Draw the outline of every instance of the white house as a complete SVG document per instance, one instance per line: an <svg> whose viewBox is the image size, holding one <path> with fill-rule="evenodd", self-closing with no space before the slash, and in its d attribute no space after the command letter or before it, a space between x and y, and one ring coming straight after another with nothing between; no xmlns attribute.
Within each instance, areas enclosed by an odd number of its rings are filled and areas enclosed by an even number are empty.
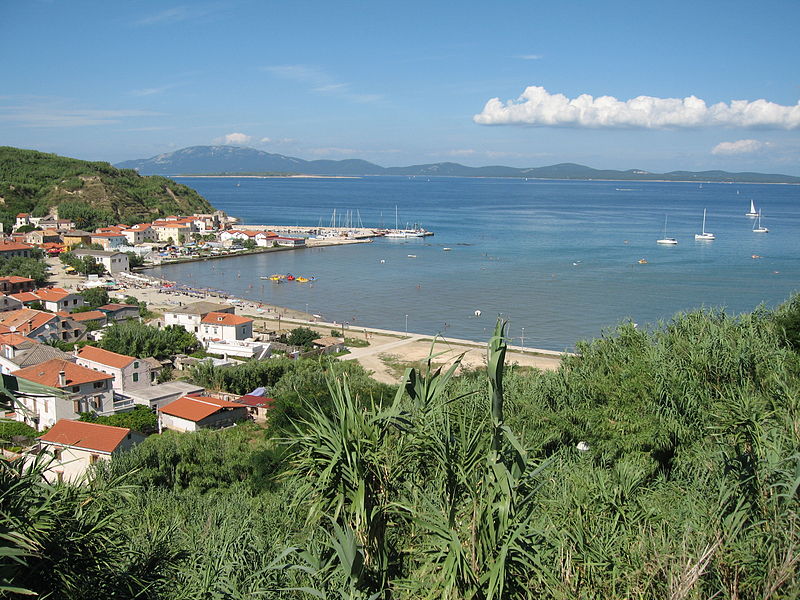
<svg viewBox="0 0 800 600"><path fill-rule="evenodd" d="M66 341L73 341L80 338L85 330L84 326L68 317L28 308L24 308L16 311L0 312L0 329L18 333L40 342L45 342L57 340Z"/></svg>
<svg viewBox="0 0 800 600"><path fill-rule="evenodd" d="M151 386L150 364L145 360L112 352L92 346L85 346L76 353L76 364L113 376L112 386L114 394L114 402L116 410L133 407L134 402L128 395L129 391Z"/></svg>
<svg viewBox="0 0 800 600"><path fill-rule="evenodd" d="M174 325L179 325L183 327L188 331L196 334L200 333L201 320L206 315L212 312L233 314L235 309L232 305L214 303L201 301L164 312L164 322L165 326Z"/></svg>
<svg viewBox="0 0 800 600"><path fill-rule="evenodd" d="M210 312L202 317L200 330L197 334L198 339L204 342L212 340L233 341L245 340L253 337L253 319L248 318L229 313L215 312Z"/></svg>
<svg viewBox="0 0 800 600"><path fill-rule="evenodd" d="M189 432L204 428L218 428L230 426L247 418L247 408L241 404L206 396L191 395L182 397L158 409L159 423L159 430L168 429L181 432Z"/></svg>
<svg viewBox="0 0 800 600"><path fill-rule="evenodd" d="M125 272L129 271L129 259L128 255L124 253L105 250L86 250L80 249L73 252L76 257L81 258L88 256L92 258L94 262L102 264L108 273L113 274L119 272Z"/></svg>
<svg viewBox="0 0 800 600"><path fill-rule="evenodd" d="M121 232L125 237L129 245L135 245L147 242L152 242L157 241L158 236L149 223L141 223L122 230Z"/></svg>
<svg viewBox="0 0 800 600"><path fill-rule="evenodd" d="M44 451L52 455L53 459L44 475L49 482L74 481L80 480L90 466L101 460L110 460L112 455L128 449L145 439L143 435L124 428L66 419L61 419L45 434L39 438L40 451Z"/></svg>
<svg viewBox="0 0 800 600"><path fill-rule="evenodd" d="M43 363L12 372L12 376L54 389L51 395L22 395L20 400L25 409L15 411L16 420L24 422L40 431L52 426L61 418L78 419L81 412L91 412L101 415L113 414L115 410L111 385L113 376L86 368L65 360L53 359Z"/></svg>
<svg viewBox="0 0 800 600"><path fill-rule="evenodd" d="M50 345L41 343L16 333L0 334L0 372L7 374L32 366L37 365L55 358L74 362L74 357Z"/></svg>
<svg viewBox="0 0 800 600"><path fill-rule="evenodd" d="M121 233L112 233L101 233L93 234L91 238L91 243L102 245L103 249L108 251L117 249L123 246L127 243L127 236Z"/></svg>
<svg viewBox="0 0 800 600"><path fill-rule="evenodd" d="M23 292L11 295L26 306L33 302L40 302L44 309L52 312L63 311L70 312L85 305L84 297L79 294L71 292L62 288L52 287L48 288L40 288L30 292Z"/></svg>

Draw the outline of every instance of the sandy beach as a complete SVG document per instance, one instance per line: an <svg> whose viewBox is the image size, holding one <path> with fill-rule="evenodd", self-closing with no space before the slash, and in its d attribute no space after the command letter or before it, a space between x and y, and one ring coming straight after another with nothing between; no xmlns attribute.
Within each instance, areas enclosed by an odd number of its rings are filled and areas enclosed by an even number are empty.
<svg viewBox="0 0 800 600"><path fill-rule="evenodd" d="M451 361L463 353L461 368L470 369L486 365L486 343L450 338L435 338L431 335L404 332L318 321L312 315L288 308L259 303L218 293L180 289L165 290L142 283L109 292L112 297L121 298L132 296L147 303L149 309L157 313L203 300L234 304L236 313L254 319L254 331L258 333L286 332L296 327L308 327L325 336L332 334L334 330L340 336L366 342L368 346L351 348L350 354L342 356L341 360L356 360L366 369L372 372L375 379L387 383L398 383L407 367L417 365L433 352L440 355L434 360L437 365ZM557 370L564 353L510 345L506 361L510 365L547 370ZM53 285L74 290L85 278L65 273L63 264L56 259L47 258L48 266L52 268L50 278ZM135 277L156 279L146 275L134 274Z"/></svg>

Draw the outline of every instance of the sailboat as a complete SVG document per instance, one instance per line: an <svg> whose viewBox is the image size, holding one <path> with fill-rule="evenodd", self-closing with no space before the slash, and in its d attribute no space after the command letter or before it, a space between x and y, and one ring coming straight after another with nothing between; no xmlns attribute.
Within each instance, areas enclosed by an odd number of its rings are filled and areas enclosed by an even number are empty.
<svg viewBox="0 0 800 600"><path fill-rule="evenodd" d="M675 245L678 243L675 238L667 237L666 233L667 229L667 217L665 214L664 232L664 236L662 239L658 239L657 242L658 244L669 245Z"/></svg>
<svg viewBox="0 0 800 600"><path fill-rule="evenodd" d="M715 234L705 231L706 215L706 209L704 209L703 217L702 232L699 234L695 234L695 240L706 240L710 241L715 239Z"/></svg>
<svg viewBox="0 0 800 600"><path fill-rule="evenodd" d="M757 221L753 229L754 234L755 233L767 233L769 232L768 228L762 226L761 223L761 211L759 210L757 214Z"/></svg>
<svg viewBox="0 0 800 600"><path fill-rule="evenodd" d="M751 198L750 207L750 209L746 214L745 216L753 218L758 217L759 215L755 208L754 202Z"/></svg>
<svg viewBox="0 0 800 600"><path fill-rule="evenodd" d="M395 208L396 216L396 220L395 229L388 231L385 235L385 237L390 238L404 238L408 237L405 231L399 229L398 220L398 211L397 204Z"/></svg>

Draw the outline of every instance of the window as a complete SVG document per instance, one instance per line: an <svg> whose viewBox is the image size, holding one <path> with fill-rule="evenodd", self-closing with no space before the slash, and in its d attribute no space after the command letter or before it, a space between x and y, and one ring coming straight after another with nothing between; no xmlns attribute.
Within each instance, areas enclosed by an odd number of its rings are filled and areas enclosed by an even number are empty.
<svg viewBox="0 0 800 600"><path fill-rule="evenodd" d="M89 458L89 464L92 465L96 463L98 461L99 457L99 456L95 454L91 454Z"/></svg>
<svg viewBox="0 0 800 600"><path fill-rule="evenodd" d="M106 386L104 381L98 381L93 384L94 389L100 389Z"/></svg>
<svg viewBox="0 0 800 600"><path fill-rule="evenodd" d="M75 393L80 391L80 386L72 386L71 390L74 394Z"/></svg>
<svg viewBox="0 0 800 600"><path fill-rule="evenodd" d="M136 361L134 363L134 368L137 369L139 368L139 363L140 362Z"/></svg>
<svg viewBox="0 0 800 600"><path fill-rule="evenodd" d="M101 410L103 406L102 397L103 396L95 396L92 402L93 406L96 410Z"/></svg>
<svg viewBox="0 0 800 600"><path fill-rule="evenodd" d="M80 403L78 400L74 400L73 403L73 412L76 413L80 413Z"/></svg>
<svg viewBox="0 0 800 600"><path fill-rule="evenodd" d="M63 448L58 448L54 449L53 454L55 460L61 460L63 451Z"/></svg>
<svg viewBox="0 0 800 600"><path fill-rule="evenodd" d="M134 373L133 376L133 382L138 382L139 380L139 373Z"/></svg>

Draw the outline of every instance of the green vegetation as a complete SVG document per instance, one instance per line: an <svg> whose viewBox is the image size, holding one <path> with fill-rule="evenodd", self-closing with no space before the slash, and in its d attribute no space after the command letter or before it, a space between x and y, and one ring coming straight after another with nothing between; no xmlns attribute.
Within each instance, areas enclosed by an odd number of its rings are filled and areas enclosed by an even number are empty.
<svg viewBox="0 0 800 600"><path fill-rule="evenodd" d="M148 407L137 405L132 410L125 412L107 416L99 416L94 413L81 413L79 421L92 422L105 425L127 428L141 433L148 434L155 433L158 428L157 414Z"/></svg>
<svg viewBox="0 0 800 600"><path fill-rule="evenodd" d="M90 288L79 292L83 298L85 303L92 309L108 304L110 300L108 292L105 288Z"/></svg>
<svg viewBox="0 0 800 600"><path fill-rule="evenodd" d="M298 327L291 330L288 336L283 337L282 341L287 344L306 348L310 348L312 342L320 337L320 334L319 334L307 327Z"/></svg>
<svg viewBox="0 0 800 600"><path fill-rule="evenodd" d="M62 263L74 269L79 273L87 276L91 274L103 275L106 271L102 263L96 261L90 256L77 257L72 252L63 252L59 257Z"/></svg>
<svg viewBox="0 0 800 600"><path fill-rule="evenodd" d="M102 340L97 344L103 349L122 354L131 355L140 358L154 357L158 359L170 358L177 354L189 354L200 345L193 333L188 332L181 326L171 325L158 329L130 319L124 322L118 322L106 328Z"/></svg>
<svg viewBox="0 0 800 600"><path fill-rule="evenodd" d="M800 320L800 302L794 298L776 310L733 317L717 311L694 311L647 331L626 324L579 348L556 372L532 372L504 366L505 346L502 323L489 343L488 367L455 376L458 363L436 369L434 354L423 368L408 370L399 389L374 383L357 365L310 360L287 362L259 378L248 371L279 403L285 402L282 424L265 431L251 424L220 431L156 436L99 468L92 486L71 493L93 492L134 554L112 544L100 567L83 548L109 543L101 526L85 534L83 546L42 544L35 555L21 544L37 522L49 523L27 499L49 488L21 483L0 488L1 525L4 547L18 550L23 565L53 564L43 582L68 574L70 583L102 585L140 591L145 582L126 578L131 572L146 576L150 597L166 598L300 598L497 600L530 598L755 599L800 597L797 549L800 545L800 358L794 324ZM58 503L67 538L85 518L76 502ZM10 585L42 585L9 558L2 558ZM160 557L156 569L132 572L133 556ZM112 505L101 504L123 482L138 488ZM223 369L202 374L225 385L240 385L238 377L226 381Z"/></svg>
<svg viewBox="0 0 800 600"><path fill-rule="evenodd" d="M15 276L26 277L32 279L36 282L37 287L46 285L48 278L47 267L46 263L38 258L28 258L20 257L0 258L0 276Z"/></svg>
<svg viewBox="0 0 800 600"><path fill-rule="evenodd" d="M214 210L209 203L192 189L160 176L142 177L132 170L119 170L107 163L83 161L40 152L0 146L0 195L4 200L0 214L0 220L8 232L15 221L16 213L25 212L44 217L54 207L58 207L59 217L75 220L77 228L92 231L97 227L119 223L133 224L172 214L191 214L195 212L209 212Z"/></svg>
<svg viewBox="0 0 800 600"><path fill-rule="evenodd" d="M35 429L21 422L12 420L0 419L0 442L7 442L11 441L12 437L22 436L32 439L40 435Z"/></svg>

